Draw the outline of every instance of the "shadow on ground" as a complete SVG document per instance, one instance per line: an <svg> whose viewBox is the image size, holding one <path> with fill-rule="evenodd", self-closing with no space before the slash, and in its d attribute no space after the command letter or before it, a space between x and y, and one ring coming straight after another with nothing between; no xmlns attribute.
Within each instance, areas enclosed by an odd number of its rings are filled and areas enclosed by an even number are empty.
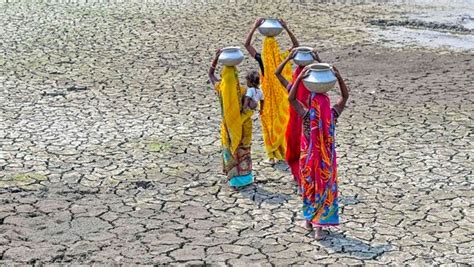
<svg viewBox="0 0 474 267"><path fill-rule="evenodd" d="M370 259L375 259L380 256L384 253L392 250L392 246L389 244L377 245L373 245L356 238L350 237L346 234L339 232L332 232L327 235L325 239L318 243L328 251L334 251L334 252L347 255L357 259L365 260Z"/></svg>
<svg viewBox="0 0 474 267"><path fill-rule="evenodd" d="M268 204L281 204L286 202L294 196L278 192L272 192L265 189L262 184L255 183L240 190L239 193L243 196L251 200L257 204L267 203Z"/></svg>

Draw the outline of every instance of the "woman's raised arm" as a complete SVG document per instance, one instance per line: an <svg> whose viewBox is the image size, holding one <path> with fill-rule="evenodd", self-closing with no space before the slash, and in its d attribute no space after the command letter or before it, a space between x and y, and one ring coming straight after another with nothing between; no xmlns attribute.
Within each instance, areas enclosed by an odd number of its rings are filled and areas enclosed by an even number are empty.
<svg viewBox="0 0 474 267"><path fill-rule="evenodd" d="M221 49L217 49L214 57L211 63L211 67L210 67L208 72L209 78L212 84L215 85L219 80L215 75L215 71L220 53L221 53Z"/></svg>
<svg viewBox="0 0 474 267"><path fill-rule="evenodd" d="M313 48L311 52L312 52L313 57L316 61L316 62L320 63L322 62L319 56L319 54L315 48Z"/></svg>
<svg viewBox="0 0 474 267"><path fill-rule="evenodd" d="M339 115L341 114L345 107L348 99L349 97L348 89L339 71L336 67L333 66L333 70L338 81L339 86L341 95L337 102L333 107L335 108Z"/></svg>
<svg viewBox="0 0 474 267"><path fill-rule="evenodd" d="M275 72L275 74L278 79L282 85L286 88L288 88L289 83L284 77L281 73L288 62L288 61L292 59L296 53L296 51L295 50L291 50L291 52L288 56L277 68Z"/></svg>
<svg viewBox="0 0 474 267"><path fill-rule="evenodd" d="M294 84L293 84L289 94L288 99L290 103L296 111L301 117L304 117L307 111L307 109L304 105L304 104L299 101L296 97L299 85L302 79L306 77L308 74L309 69L310 68L306 67L301 72L297 78Z"/></svg>
<svg viewBox="0 0 474 267"><path fill-rule="evenodd" d="M250 31L247 35L246 39L244 44L246 49L253 58L255 58L255 56L257 53L256 49L251 45L252 38L255 31L258 27L262 24L263 20L262 18L258 18L255 22Z"/></svg>
<svg viewBox="0 0 474 267"><path fill-rule="evenodd" d="M280 22L282 26L287 32L292 42L292 47L288 50L291 50L299 46L299 43L293 33L288 27L287 23L283 19L279 19Z"/></svg>

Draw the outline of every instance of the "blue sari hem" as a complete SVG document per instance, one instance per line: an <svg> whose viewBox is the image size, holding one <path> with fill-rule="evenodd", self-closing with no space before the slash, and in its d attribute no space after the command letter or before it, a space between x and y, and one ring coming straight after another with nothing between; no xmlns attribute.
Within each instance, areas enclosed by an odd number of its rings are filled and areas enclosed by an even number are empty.
<svg viewBox="0 0 474 267"><path fill-rule="evenodd" d="M236 187L242 187L250 184L253 183L253 177L252 173L251 173L247 175L237 176L233 177L229 182L229 186Z"/></svg>

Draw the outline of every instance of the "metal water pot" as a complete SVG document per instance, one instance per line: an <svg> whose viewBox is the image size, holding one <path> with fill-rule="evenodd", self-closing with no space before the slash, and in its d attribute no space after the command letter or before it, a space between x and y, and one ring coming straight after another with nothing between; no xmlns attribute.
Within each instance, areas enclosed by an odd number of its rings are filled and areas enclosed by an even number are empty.
<svg viewBox="0 0 474 267"><path fill-rule="evenodd" d="M259 32L263 35L269 37L274 37L278 35L283 31L283 27L278 19L264 19L264 21L258 28Z"/></svg>
<svg viewBox="0 0 474 267"><path fill-rule="evenodd" d="M310 65L309 64L310 68L308 77L304 78L303 82L305 86L309 91L317 93L325 93L334 87L334 86L337 81L337 79L330 65L326 63L316 63Z"/></svg>
<svg viewBox="0 0 474 267"><path fill-rule="evenodd" d="M293 59L293 61L294 63L300 66L306 66L310 64L314 63L315 60L313 55L312 53L312 49L308 47L297 47L296 49L295 47L296 53Z"/></svg>
<svg viewBox="0 0 474 267"><path fill-rule="evenodd" d="M219 62L226 66L235 66L239 64L243 61L244 57L244 55L241 50L240 47L226 47L222 49L218 59Z"/></svg>

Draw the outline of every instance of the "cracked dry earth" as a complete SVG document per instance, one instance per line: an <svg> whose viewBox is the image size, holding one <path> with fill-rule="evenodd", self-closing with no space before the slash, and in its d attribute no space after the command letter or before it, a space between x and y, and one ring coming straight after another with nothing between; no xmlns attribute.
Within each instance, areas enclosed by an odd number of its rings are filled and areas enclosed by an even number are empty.
<svg viewBox="0 0 474 267"><path fill-rule="evenodd" d="M173 4L150 2L146 4L0 4L0 101L0 264L25 263L223 264L239 266L306 264L473 264L473 134L473 52L445 52L384 48L370 40L363 31L363 16L394 15L381 6L322 6L314 9L289 5L253 6L238 3L220 11L218 4ZM237 192L230 191L222 181L219 132L219 107L207 81L206 70L215 47L241 43L252 20L259 15L280 14L287 19L302 43L320 47L322 58L337 65L346 78L351 91L350 103L338 123L337 132L342 224L323 241L317 242L297 224L301 221L300 204L290 173L284 165L269 167L260 164L264 156L259 123L256 119L253 154L256 184ZM240 67L242 77L247 69L257 67L248 57ZM320 18L314 21L291 15L295 12ZM331 29L327 29L328 11L336 19ZM281 36L282 43L288 45L287 36Z"/></svg>

